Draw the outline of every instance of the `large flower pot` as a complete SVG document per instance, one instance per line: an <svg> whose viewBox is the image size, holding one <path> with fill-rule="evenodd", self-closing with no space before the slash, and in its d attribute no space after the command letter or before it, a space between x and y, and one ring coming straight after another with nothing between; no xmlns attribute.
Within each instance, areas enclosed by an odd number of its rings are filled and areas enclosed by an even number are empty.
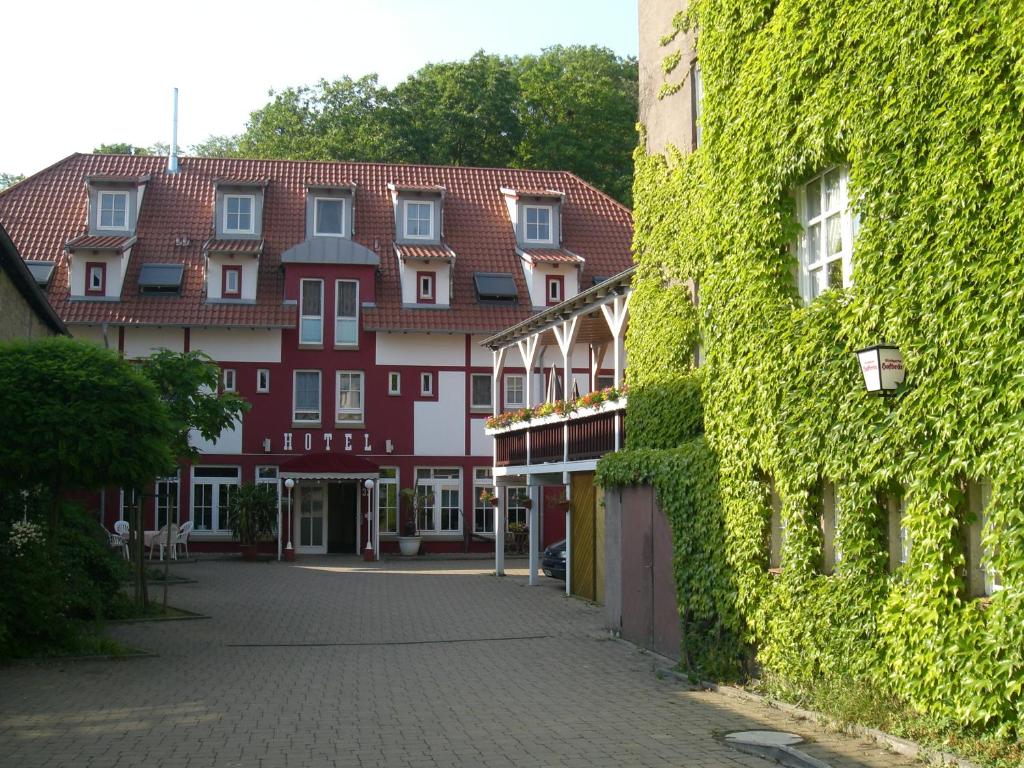
<svg viewBox="0 0 1024 768"><path fill-rule="evenodd" d="M258 560L258 545L253 545L241 544L240 548L243 560L253 562Z"/></svg>
<svg viewBox="0 0 1024 768"><path fill-rule="evenodd" d="M401 536L398 538L401 554L404 556L414 556L418 554L421 543L421 536Z"/></svg>

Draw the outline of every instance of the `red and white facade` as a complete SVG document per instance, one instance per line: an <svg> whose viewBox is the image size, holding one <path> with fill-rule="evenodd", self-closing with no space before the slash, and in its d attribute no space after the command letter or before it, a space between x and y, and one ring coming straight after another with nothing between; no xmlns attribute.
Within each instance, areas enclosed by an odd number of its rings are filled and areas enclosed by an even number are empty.
<svg viewBox="0 0 1024 768"><path fill-rule="evenodd" d="M182 158L178 174L166 173L163 158L76 154L0 194L0 221L35 274L45 275L48 298L73 335L118 350L127 358L144 358L157 348L207 352L222 368L222 387L236 391L253 405L240 424L211 444L196 438L202 460L181 465L177 477L161 479L144 502L147 529L167 519L193 520L192 548L232 549L226 503L234 486L251 482L274 483L285 498L283 534L299 554L396 550L400 525L399 488L430 487L434 507L421 513L418 527L426 551L492 550L495 516L478 492L492 486L493 438L485 434L484 420L497 409L523 407L527 393L543 385L543 373L527 387L525 365L511 350L496 387L492 387L493 358L480 341L629 267L632 224L629 211L568 173L472 168ZM570 354L570 369L583 392L615 373L595 365L590 347L581 343ZM108 527L122 514L121 493L109 488L95 501ZM525 521L525 510L509 508L504 520ZM544 525L545 539L562 538L559 526ZM296 480L290 495L282 489L285 476Z"/></svg>

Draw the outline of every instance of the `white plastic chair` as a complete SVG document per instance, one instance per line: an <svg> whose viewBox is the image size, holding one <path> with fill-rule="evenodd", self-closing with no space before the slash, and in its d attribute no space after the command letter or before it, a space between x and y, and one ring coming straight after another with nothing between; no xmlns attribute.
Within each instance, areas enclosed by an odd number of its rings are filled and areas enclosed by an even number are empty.
<svg viewBox="0 0 1024 768"><path fill-rule="evenodd" d="M130 551L129 547L130 535L130 525L127 521L119 520L114 523L115 535L120 539L123 555L125 559L130 559ZM110 545L115 546L112 539Z"/></svg>
<svg viewBox="0 0 1024 768"><path fill-rule="evenodd" d="M129 559L128 539L116 533L110 533L108 530L108 543L111 548L120 548L125 559Z"/></svg>
<svg viewBox="0 0 1024 768"><path fill-rule="evenodd" d="M186 560L189 558L188 544L189 537L193 527L193 522L190 520L182 524L179 529L174 542L176 560L179 548L183 550Z"/></svg>
<svg viewBox="0 0 1024 768"><path fill-rule="evenodd" d="M149 559L152 560L154 552L159 549L160 560L164 559L164 550L167 544L167 538L168 534L167 525L160 528L156 535L150 540L150 552ZM177 548L176 544L177 538L179 532L177 524L171 523L170 530L171 550L169 554L172 559L177 559Z"/></svg>

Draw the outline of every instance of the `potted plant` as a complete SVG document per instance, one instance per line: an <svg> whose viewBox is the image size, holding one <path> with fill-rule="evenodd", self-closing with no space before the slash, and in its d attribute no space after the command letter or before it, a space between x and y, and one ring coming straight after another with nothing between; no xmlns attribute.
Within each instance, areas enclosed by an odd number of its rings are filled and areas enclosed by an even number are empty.
<svg viewBox="0 0 1024 768"><path fill-rule="evenodd" d="M480 493L479 498L482 503L497 507L499 503L499 499L490 488L483 488Z"/></svg>
<svg viewBox="0 0 1024 768"><path fill-rule="evenodd" d="M418 555L422 540L418 532L417 522L421 511L431 507L434 502L434 497L431 492L416 488L403 488L400 493L403 500L407 515L406 520L402 528L403 534L398 538L401 554L405 556L413 556Z"/></svg>
<svg viewBox="0 0 1024 768"><path fill-rule="evenodd" d="M259 541L268 539L273 533L278 501L275 489L267 484L246 484L235 489L230 498L228 509L233 538L239 541L243 559L250 561L256 560Z"/></svg>

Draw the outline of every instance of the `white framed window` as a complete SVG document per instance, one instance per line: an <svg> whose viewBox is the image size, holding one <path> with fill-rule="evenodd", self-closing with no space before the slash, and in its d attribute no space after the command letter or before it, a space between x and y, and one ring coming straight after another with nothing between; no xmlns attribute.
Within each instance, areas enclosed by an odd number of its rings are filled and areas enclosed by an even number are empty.
<svg viewBox="0 0 1024 768"><path fill-rule="evenodd" d="M526 407L525 396L525 376L522 374L507 374L504 380L504 405L506 409L515 409Z"/></svg>
<svg viewBox="0 0 1024 768"><path fill-rule="evenodd" d="M222 275L222 294L226 297L239 297L241 294L242 267L235 265L223 266Z"/></svg>
<svg viewBox="0 0 1024 768"><path fill-rule="evenodd" d="M492 467L475 467L474 472L474 484L473 488L474 500L474 513L473 530L477 533L494 534L494 506L488 501L481 499L481 495L484 491L494 494Z"/></svg>
<svg viewBox="0 0 1024 768"><path fill-rule="evenodd" d="M358 281L352 280L336 280L335 326L335 335L334 342L336 346L357 346L358 340L359 286Z"/></svg>
<svg viewBox="0 0 1024 768"><path fill-rule="evenodd" d="M416 481L417 493L429 501L419 512L418 527L421 531L445 534L454 534L462 532L461 507L461 468L416 468Z"/></svg>
<svg viewBox="0 0 1024 768"><path fill-rule="evenodd" d="M852 282L852 263L854 224L848 206L848 169L844 166L836 166L816 176L797 191L797 206L803 230L798 243L799 273L799 290L805 301L810 302L825 290L850 286Z"/></svg>
<svg viewBox="0 0 1024 768"><path fill-rule="evenodd" d="M548 276L546 280L547 286L547 304L559 304L563 299L563 287L564 279L560 276Z"/></svg>
<svg viewBox="0 0 1024 768"><path fill-rule="evenodd" d="M191 517L195 531L204 532L230 531L229 506L231 496L240 481L240 468L220 466L193 466L192 471L192 500Z"/></svg>
<svg viewBox="0 0 1024 768"><path fill-rule="evenodd" d="M988 480L980 482L980 504L979 521L981 549L980 567L983 575L984 585L984 594L989 596L1004 588L1002 574L996 569L994 561L998 554L998 537L999 531L995 529L992 523L991 508L991 484Z"/></svg>
<svg viewBox="0 0 1024 768"><path fill-rule="evenodd" d="M156 528L161 528L166 525L169 517L173 523L177 524L180 520L179 489L179 473L176 472L173 476L162 477L157 480L155 486Z"/></svg>
<svg viewBox="0 0 1024 768"><path fill-rule="evenodd" d="M765 478L762 489L765 493L769 509L770 518L769 527L769 569L780 569L782 565L782 555L785 539L785 529L782 517L781 500L775 488L774 481L770 478Z"/></svg>
<svg viewBox="0 0 1024 768"><path fill-rule="evenodd" d="M424 372L420 374L420 392L421 396L433 396L433 374Z"/></svg>
<svg viewBox="0 0 1024 768"><path fill-rule="evenodd" d="M417 272L417 296L418 300L432 302L435 300L434 286L435 282L435 276L433 272Z"/></svg>
<svg viewBox="0 0 1024 768"><path fill-rule="evenodd" d="M608 389L614 387L614 375L598 374L596 381L598 390Z"/></svg>
<svg viewBox="0 0 1024 768"><path fill-rule="evenodd" d="M254 234L254 219L255 195L225 195L223 201L224 207L223 232L233 234Z"/></svg>
<svg viewBox="0 0 1024 768"><path fill-rule="evenodd" d="M128 229L128 192L100 191L98 195L98 206L97 229L110 230L123 230Z"/></svg>
<svg viewBox="0 0 1024 768"><path fill-rule="evenodd" d="M281 488L277 466L257 466L255 469L255 483L259 485L267 485L272 487L278 500L278 505L280 505L281 497ZM277 521L275 517L274 524L275 533L277 526Z"/></svg>
<svg viewBox="0 0 1024 768"><path fill-rule="evenodd" d="M257 378L256 389L258 393L270 393L270 370L263 368L257 370Z"/></svg>
<svg viewBox="0 0 1024 768"><path fill-rule="evenodd" d="M401 373L396 371L392 371L388 373L388 394L394 396L401 395Z"/></svg>
<svg viewBox="0 0 1024 768"><path fill-rule="evenodd" d="M404 205L404 221L405 237L409 239L434 239L433 229L434 201L423 201L405 200Z"/></svg>
<svg viewBox="0 0 1024 768"><path fill-rule="evenodd" d="M691 117L692 143L693 149L697 149L702 144L702 131L703 89L702 71L699 60L694 60L691 66L690 74L691 78Z"/></svg>
<svg viewBox="0 0 1024 768"><path fill-rule="evenodd" d="M323 340L323 279L302 279L300 283L300 344L322 344Z"/></svg>
<svg viewBox="0 0 1024 768"><path fill-rule="evenodd" d="M341 423L360 423L364 422L363 389L364 376L363 372L347 371L338 371L336 375L336 410L335 421Z"/></svg>
<svg viewBox="0 0 1024 768"><path fill-rule="evenodd" d="M340 198L316 197L314 201L314 236L322 236L345 237L344 223L344 200Z"/></svg>
<svg viewBox="0 0 1024 768"><path fill-rule="evenodd" d="M227 368L222 370L222 386L224 392L236 392L236 369Z"/></svg>
<svg viewBox="0 0 1024 768"><path fill-rule="evenodd" d="M119 497L119 520L125 520L129 518L130 512L130 508L137 503L134 489L129 489L127 493L125 489L121 487Z"/></svg>
<svg viewBox="0 0 1024 768"><path fill-rule="evenodd" d="M491 374L484 374L476 373L471 375L471 408L478 409L492 409L492 399L493 379Z"/></svg>
<svg viewBox="0 0 1024 768"><path fill-rule="evenodd" d="M524 242L552 243L552 229L551 224L552 208L548 206L525 205L524 207L525 229Z"/></svg>
<svg viewBox="0 0 1024 768"><path fill-rule="evenodd" d="M907 527L906 518L906 504L904 495L900 493L885 496L885 504L888 516L888 525L890 565L890 571L894 572L909 561L912 543Z"/></svg>
<svg viewBox="0 0 1024 768"><path fill-rule="evenodd" d="M293 415L293 423L319 424L321 417L321 372L317 370L296 370L294 374Z"/></svg>
<svg viewBox="0 0 1024 768"><path fill-rule="evenodd" d="M836 502L835 484L824 480L821 486L821 515L820 522L823 541L822 558L822 569L825 574L832 574L841 559L841 552L837 545L838 529L838 516Z"/></svg>
<svg viewBox="0 0 1024 768"><path fill-rule="evenodd" d="M529 521L529 511L525 505L525 499L528 498L527 493L528 488L519 486L511 486L506 489L505 499L506 503L506 530L509 530L510 526L514 524L527 526Z"/></svg>
<svg viewBox="0 0 1024 768"><path fill-rule="evenodd" d="M379 496L379 533L384 534L398 534L399 488L399 469L394 467L381 467L377 488Z"/></svg>

